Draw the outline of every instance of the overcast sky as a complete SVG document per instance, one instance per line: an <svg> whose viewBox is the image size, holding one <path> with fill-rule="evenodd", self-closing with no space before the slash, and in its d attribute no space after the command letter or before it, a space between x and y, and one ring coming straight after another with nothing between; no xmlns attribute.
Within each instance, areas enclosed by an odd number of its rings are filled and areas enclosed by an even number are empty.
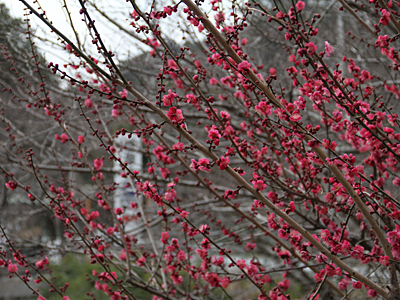
<svg viewBox="0 0 400 300"><path fill-rule="evenodd" d="M69 26L66 20L64 12L60 8L60 2L57 0L47 0L45 1L39 1L41 2L45 2L43 8L51 19L56 27L59 28L67 29ZM21 2L17 0L2 0L10 10L10 15L23 19L24 10L25 6ZM45 55L48 60L59 60L61 56L62 58L66 59L68 58L64 53L51 48L40 41L36 41L37 45L45 52ZM38 34L42 36L47 35L48 30L37 18L31 15L30 19L31 23L34 28L40 28ZM31 5L32 5L32 1L29 1ZM58 18L54 18L55 15Z"/></svg>
<svg viewBox="0 0 400 300"><path fill-rule="evenodd" d="M117 51L118 58L121 59L127 58L128 55L133 55L139 53L138 47L126 42L132 39L126 39L119 29L105 22L103 18L95 14L92 17L97 21L96 26L101 33L103 40L106 44L114 52L116 49L124 51ZM71 41L76 42L75 37L69 23L65 12L62 8L62 0L47 0L39 2L49 18L53 23L53 25L65 34ZM130 24L125 20L129 17L130 7L123 1L114 1L111 7L107 0L99 1L95 3L100 7L106 7L106 10L118 19L121 24L125 23ZM55 47L37 40L36 43L45 54L46 60L56 62L60 64L70 61L71 57L67 51L59 49ZM91 44L88 40L86 27L79 12L80 7L78 1L67 1L74 25L80 37L81 41L86 41L87 46ZM30 18L32 26L37 29L37 36L46 37L52 41L56 41L55 34L50 33L46 25L41 22L32 14ZM18 0L0 0L9 8L12 16L20 18L24 18L24 10L25 6ZM32 5L33 0L27 0L35 9L38 5ZM93 50L92 55L96 57L96 53L93 46Z"/></svg>

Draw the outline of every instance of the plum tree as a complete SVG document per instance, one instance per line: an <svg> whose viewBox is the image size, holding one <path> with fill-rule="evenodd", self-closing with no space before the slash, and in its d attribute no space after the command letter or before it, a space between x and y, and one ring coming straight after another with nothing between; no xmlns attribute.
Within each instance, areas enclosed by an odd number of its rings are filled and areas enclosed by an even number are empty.
<svg viewBox="0 0 400 300"><path fill-rule="evenodd" d="M16 225L1 224L4 245L0 258L0 265L30 286L32 281L43 284L59 297L68 299L69 284L57 287L50 276L49 261L56 252L81 254L102 268L86 275L95 288L113 299L137 299L134 290L141 289L156 299L327 299L375 298L400 299L398 276L400 254L399 165L400 153L397 105L400 94L397 78L400 60L396 46L400 32L397 1L272 1L191 1L142 3L132 0L110 6L98 1L79 0L79 8L64 2L65 13L78 12L86 30L84 37L70 16L72 36L67 29L54 26L45 8L25 0L19 0L26 6L27 38L34 44L29 21L36 17L49 31L44 39L63 49L69 63L52 61L46 64L55 76L41 73L42 65L33 47L31 54L39 84L26 84L23 77L17 76L18 87L4 87L3 93L13 95L4 99L2 135L7 137L3 146L0 167L11 195L27 200L26 215L35 209L46 210L54 219L59 232L55 240L12 233ZM41 247L41 257L27 255L19 248L29 243ZM113 36L102 34L104 24L115 30ZM142 52L129 55L131 44ZM39 289L31 288L40 300L44 298ZM56 87L54 78L62 82Z"/></svg>

